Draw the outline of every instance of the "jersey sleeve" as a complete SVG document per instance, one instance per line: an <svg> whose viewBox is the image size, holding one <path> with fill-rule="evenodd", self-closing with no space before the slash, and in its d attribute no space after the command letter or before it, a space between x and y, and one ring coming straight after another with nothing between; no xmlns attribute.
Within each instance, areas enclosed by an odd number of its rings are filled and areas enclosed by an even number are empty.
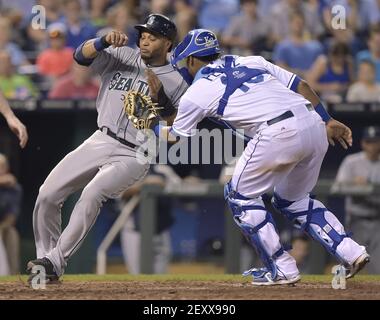
<svg viewBox="0 0 380 320"><path fill-rule="evenodd" d="M176 90L171 97L171 101L173 105L176 109L178 109L181 97L182 97L188 88L188 86L184 79L181 77L182 78L181 82Z"/></svg>
<svg viewBox="0 0 380 320"><path fill-rule="evenodd" d="M125 47L120 47L116 48L110 47L101 51L100 51L94 60L90 65L93 70L100 75L106 71L114 70L119 68L120 64L128 64L133 62L134 52L133 48Z"/></svg>
<svg viewBox="0 0 380 320"><path fill-rule="evenodd" d="M196 134L195 130L198 124L202 119L206 117L206 111L186 98L182 98L180 101L177 115L172 126L172 130L177 134L187 137L193 136Z"/></svg>
<svg viewBox="0 0 380 320"><path fill-rule="evenodd" d="M298 84L301 79L295 74L284 69L272 63L271 63L262 57L261 58L260 56L258 61L260 65L262 65L265 69L267 71L279 81L288 88L294 91L296 91Z"/></svg>

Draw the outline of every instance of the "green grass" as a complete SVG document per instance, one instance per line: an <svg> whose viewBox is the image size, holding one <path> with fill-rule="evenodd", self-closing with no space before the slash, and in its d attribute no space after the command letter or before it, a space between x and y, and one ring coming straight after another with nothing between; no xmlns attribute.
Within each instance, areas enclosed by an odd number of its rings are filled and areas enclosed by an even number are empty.
<svg viewBox="0 0 380 320"><path fill-rule="evenodd" d="M250 277L243 277L239 274L184 274L156 275L134 275L126 274L104 275L85 274L81 275L65 275L61 278L66 282L101 281L105 281L109 282L116 281L187 281L215 281L238 282L252 281ZM331 282L332 275L305 275L301 278L304 282L325 283ZM348 281L353 281L380 282L380 276L372 275L359 275ZM27 278L26 274L19 276L14 276L0 277L0 283L5 282L17 282L21 280L26 282Z"/></svg>

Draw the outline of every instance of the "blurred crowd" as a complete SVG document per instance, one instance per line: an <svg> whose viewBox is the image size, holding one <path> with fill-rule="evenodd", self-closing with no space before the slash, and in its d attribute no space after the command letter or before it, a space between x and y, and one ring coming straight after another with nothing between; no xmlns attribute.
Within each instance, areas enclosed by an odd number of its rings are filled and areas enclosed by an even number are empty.
<svg viewBox="0 0 380 320"><path fill-rule="evenodd" d="M129 37L129 46L136 47L136 34L134 24L142 22L149 13L161 13L171 17L178 27L178 41L190 30L197 27L210 29L219 34L225 53L247 55L258 54L277 64L298 74L309 81L326 102L380 102L380 0L102 0L2 0L0 6L0 87L7 99L24 99L29 97L54 98L80 98L95 99L99 81L86 69L73 63L72 52L80 44L87 39L103 35L111 29L123 30ZM41 13L36 5L45 7L46 28L37 28Z"/></svg>

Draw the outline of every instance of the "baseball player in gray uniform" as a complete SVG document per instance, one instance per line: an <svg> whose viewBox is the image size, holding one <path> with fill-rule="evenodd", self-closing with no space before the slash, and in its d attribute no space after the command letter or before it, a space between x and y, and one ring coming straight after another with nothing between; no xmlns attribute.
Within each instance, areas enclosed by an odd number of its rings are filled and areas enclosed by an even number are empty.
<svg viewBox="0 0 380 320"><path fill-rule="evenodd" d="M151 96L153 100L159 104L161 115L170 122L170 118L174 119L180 98L187 88L187 84L168 62L167 57L176 36L176 27L166 16L151 13L144 24L135 26L139 33L138 50L126 47L128 37L120 31L113 31L100 38L88 40L76 49L74 57L79 64L89 66L101 76L101 85L96 103L98 114L98 130L73 151L67 155L53 170L40 188L33 214L33 224L36 247L37 259L29 262L27 266L30 282L39 273L34 266L41 266L45 268L47 283L58 280L63 273L69 259L79 247L96 220L100 208L103 202L110 198L114 198L145 176L148 170L149 164L144 164L137 160L137 150L140 143L136 138L138 131L129 120L125 113L123 100L128 90L135 90ZM61 233L61 207L67 197L83 187L82 193L73 210L67 227Z"/></svg>

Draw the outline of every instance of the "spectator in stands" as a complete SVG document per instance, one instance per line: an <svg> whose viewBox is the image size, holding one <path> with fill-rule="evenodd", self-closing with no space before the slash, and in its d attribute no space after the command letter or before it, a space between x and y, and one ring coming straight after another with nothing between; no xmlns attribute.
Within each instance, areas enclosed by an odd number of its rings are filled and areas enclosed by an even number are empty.
<svg viewBox="0 0 380 320"><path fill-rule="evenodd" d="M169 15L169 13L171 9L171 4L172 4L170 0L150 0L149 2L149 6L150 12L162 14L167 15Z"/></svg>
<svg viewBox="0 0 380 320"><path fill-rule="evenodd" d="M158 213L156 223L156 229L153 241L153 253L154 251L153 268L155 274L167 273L168 266L171 256L171 239L169 229L173 223L174 219L171 213L171 203L166 199L159 199L157 206ZM140 264L140 216L137 208L129 217L123 230L121 236L121 244L126 265L130 274L137 274L141 273ZM151 185L158 185L163 188L169 185L174 185L180 183L181 178L177 176L173 169L166 165L156 165L151 167L151 171L142 183L133 186L124 193L123 198L128 199L132 196L140 192L142 185L150 184Z"/></svg>
<svg viewBox="0 0 380 320"><path fill-rule="evenodd" d="M357 58L357 65L359 65L362 60L370 60L375 64L376 68L376 82L380 82L380 26L375 26L377 27L372 28L370 33L370 37L368 41L368 46L369 50L365 50L358 53Z"/></svg>
<svg viewBox="0 0 380 320"><path fill-rule="evenodd" d="M64 0L64 14L65 16L63 21L67 27L66 42L67 46L75 49L81 44L88 39L95 38L96 30L94 26L84 18L84 13L79 0Z"/></svg>
<svg viewBox="0 0 380 320"><path fill-rule="evenodd" d="M358 1L359 9L359 14L360 18L359 23L359 27L362 34L372 27L375 27L380 21L380 1L378 0L365 0L363 1Z"/></svg>
<svg viewBox="0 0 380 320"><path fill-rule="evenodd" d="M21 188L18 184L16 178L9 171L9 166L7 158L2 154L0 154L0 275L16 274L19 270L19 238L18 233L15 227L17 217L19 213L21 202Z"/></svg>
<svg viewBox="0 0 380 320"><path fill-rule="evenodd" d="M350 84L353 80L353 61L349 49L345 43L335 43L330 47L328 55L320 55L317 59L308 73L306 78L314 90L316 90L325 101L338 103L342 101L344 95Z"/></svg>
<svg viewBox="0 0 380 320"><path fill-rule="evenodd" d="M358 77L358 81L349 87L347 95L347 101L353 103L359 103L380 102L380 83L376 83L376 68L373 62L369 60L362 60L359 65Z"/></svg>
<svg viewBox="0 0 380 320"><path fill-rule="evenodd" d="M187 0L179 0L174 2L175 14L175 23L177 27L177 39L183 39L189 31L197 27L197 16L196 12L191 4L191 1Z"/></svg>
<svg viewBox="0 0 380 320"><path fill-rule="evenodd" d="M45 10L44 15L47 28L53 23L58 22L62 20L63 16L61 12L61 1L53 0L38 0L35 4L43 6ZM26 26L28 38L33 41L37 50L41 50L45 47L46 43L46 30L39 26L37 27L31 22L35 21L32 19L40 12L36 12L31 14L27 21L27 28ZM36 20L41 21L40 18Z"/></svg>
<svg viewBox="0 0 380 320"><path fill-rule="evenodd" d="M62 77L56 81L48 95L52 99L96 99L98 93L99 87L99 83L93 76L90 69L86 67L81 66L76 63L73 63L71 70L69 74Z"/></svg>
<svg viewBox="0 0 380 320"><path fill-rule="evenodd" d="M311 67L316 60L323 52L322 46L318 41L312 40L305 40L305 19L301 12L295 12L291 14L291 33L290 38L282 41L275 47L273 59L276 64L302 77L305 77L306 73Z"/></svg>
<svg viewBox="0 0 380 320"><path fill-rule="evenodd" d="M367 47L363 45L362 40L359 39L356 35L353 30L347 28L345 29L339 29L333 30L329 36L326 36L322 42L326 52L329 50L334 43L343 43L347 45L350 50L352 57L356 57L357 53Z"/></svg>
<svg viewBox="0 0 380 320"><path fill-rule="evenodd" d="M197 1L201 4L197 6L199 27L211 30L218 34L224 31L224 29L229 23L232 17L239 13L239 0L205 0L201 1Z"/></svg>
<svg viewBox="0 0 380 320"><path fill-rule="evenodd" d="M379 195L373 195L369 196L346 196L346 223L353 234L353 239L366 245L368 251L371 256L371 263L368 264L367 271L371 274L380 274L380 199ZM376 126L371 126L364 129L361 144L363 151L347 156L342 163L337 174L335 182L335 187L344 186L357 186L380 185L380 127Z"/></svg>
<svg viewBox="0 0 380 320"><path fill-rule="evenodd" d="M107 26L99 30L97 34L98 36L102 36L108 33L113 30L120 30L127 34L128 38L128 46L132 47L136 47L137 40L137 36L136 29L133 27L135 23L132 19L131 15L126 5L122 3L118 3L112 7L107 11Z"/></svg>
<svg viewBox="0 0 380 320"><path fill-rule="evenodd" d="M17 67L24 65L30 64L25 55L22 51L18 45L10 41L11 31L11 24L9 19L5 17L0 17L0 50L6 50L9 52L12 62L13 65Z"/></svg>
<svg viewBox="0 0 380 320"><path fill-rule="evenodd" d="M111 2L111 0L90 0L90 10L89 15L91 23L97 28L99 29L106 26L107 22L106 18L105 13Z"/></svg>
<svg viewBox="0 0 380 320"><path fill-rule="evenodd" d="M2 1L2 7L6 9L12 9L18 12L23 17L27 17L32 11L33 6L36 5L37 0L11 0L7 1Z"/></svg>
<svg viewBox="0 0 380 320"><path fill-rule="evenodd" d="M34 97L38 96L38 92L32 81L30 80L28 76L16 73L14 64L13 66L11 56L9 52L5 50L0 50L0 91L2 91L6 99L25 99L30 97Z"/></svg>
<svg viewBox="0 0 380 320"><path fill-rule="evenodd" d="M73 62L73 49L65 46L66 40L66 28L64 24L60 23L54 23L49 26L48 31L49 38L50 42L50 47L41 52L37 58L37 65L39 73L42 75L51 77L55 79L63 75L69 71Z"/></svg>
<svg viewBox="0 0 380 320"><path fill-rule="evenodd" d="M273 6L269 19L271 30L271 38L277 43L291 36L292 32L292 22L294 13L299 12L304 16L304 31L307 38L315 38L324 32L324 29L318 12L313 5L299 0L282 0Z"/></svg>
<svg viewBox="0 0 380 320"><path fill-rule="evenodd" d="M25 50L28 46L28 41L26 37L24 25L25 24L25 20L24 12L13 6L17 5L17 1L12 1L12 7L7 7L0 9L0 16L9 20L11 32L10 33L10 41L18 45L21 50ZM31 11L31 8L27 13L27 17ZM28 5L25 6L28 7Z"/></svg>
<svg viewBox="0 0 380 320"><path fill-rule="evenodd" d="M258 15L257 4L258 0L240 0L241 8L241 12L232 18L229 24L223 33L222 40L223 45L231 49L233 54L244 55L252 55L253 52L257 52L254 48L258 41L262 41L268 30L268 25L265 19L263 19Z"/></svg>
<svg viewBox="0 0 380 320"><path fill-rule="evenodd" d="M261 17L269 17L271 13L271 11L274 5L278 4L278 3L283 0L258 0L258 10Z"/></svg>

